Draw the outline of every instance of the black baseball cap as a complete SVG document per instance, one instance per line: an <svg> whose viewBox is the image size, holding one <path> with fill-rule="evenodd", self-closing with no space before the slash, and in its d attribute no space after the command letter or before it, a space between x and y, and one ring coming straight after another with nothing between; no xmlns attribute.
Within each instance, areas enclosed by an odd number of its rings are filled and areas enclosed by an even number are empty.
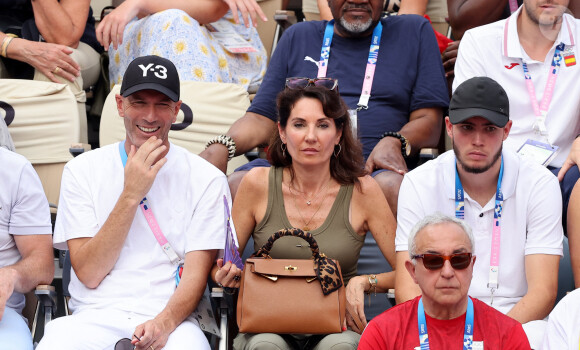
<svg viewBox="0 0 580 350"><path fill-rule="evenodd" d="M120 92L124 98L136 92L149 89L159 91L168 97L173 101L178 101L180 96L180 85L179 76L176 68L170 60L154 55L137 57L130 63L125 72Z"/></svg>
<svg viewBox="0 0 580 350"><path fill-rule="evenodd" d="M460 84L456 89L451 99L449 109L449 119L452 124L460 123L472 117L482 117L499 127L504 127L509 120L509 101L506 91L494 80L487 77L473 77Z"/></svg>

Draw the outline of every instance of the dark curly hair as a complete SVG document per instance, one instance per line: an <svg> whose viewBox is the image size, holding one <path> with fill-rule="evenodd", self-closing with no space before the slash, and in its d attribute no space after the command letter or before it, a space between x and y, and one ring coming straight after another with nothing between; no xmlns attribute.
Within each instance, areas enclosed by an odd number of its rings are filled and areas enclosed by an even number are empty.
<svg viewBox="0 0 580 350"><path fill-rule="evenodd" d="M355 184L359 185L358 177L364 176L364 159L360 142L353 137L348 107L336 91L332 91L322 87L309 86L303 89L285 89L277 96L278 121L281 127L285 130L292 110L297 102L303 98L312 98L321 102L324 114L333 120L337 129L343 131L339 143L341 150L337 157L333 155L330 160L330 174L340 185ZM295 176L291 167L292 159L288 152L284 155L281 149L282 140L277 129L272 136L268 150L268 160L273 166L282 167L290 167L291 177Z"/></svg>

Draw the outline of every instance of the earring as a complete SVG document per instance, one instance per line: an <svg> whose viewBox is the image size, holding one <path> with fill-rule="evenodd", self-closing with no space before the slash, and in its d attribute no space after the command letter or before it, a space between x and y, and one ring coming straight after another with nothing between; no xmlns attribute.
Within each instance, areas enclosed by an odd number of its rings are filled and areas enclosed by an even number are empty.
<svg viewBox="0 0 580 350"><path fill-rule="evenodd" d="M287 148L285 143L281 143L281 146L280 147L282 151L284 159L286 156L286 150Z"/></svg>
<svg viewBox="0 0 580 350"><path fill-rule="evenodd" d="M335 147L334 152L333 150L333 155L338 158L339 155L341 151L341 145L339 144L338 143ZM338 146L338 151L336 151L336 146Z"/></svg>

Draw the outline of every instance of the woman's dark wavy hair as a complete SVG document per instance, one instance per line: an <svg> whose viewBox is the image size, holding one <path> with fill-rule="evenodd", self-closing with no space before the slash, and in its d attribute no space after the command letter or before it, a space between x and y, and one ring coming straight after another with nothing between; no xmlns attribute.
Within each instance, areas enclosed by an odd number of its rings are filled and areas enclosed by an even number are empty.
<svg viewBox="0 0 580 350"><path fill-rule="evenodd" d="M278 121L283 129L285 129L292 110L297 102L303 98L312 98L321 102L324 114L333 120L338 130L343 130L339 143L341 150L337 157L332 155L330 161L330 174L339 183L343 185L352 184L359 184L358 177L364 176L364 161L362 153L362 147L359 141L355 139L352 133L350 118L347 105L340 97L338 93L321 87L311 86L302 89L285 89L277 96ZM278 167L289 167L293 178L292 159L288 152L284 155L281 148L282 141L277 128L272 136L268 150L268 159L271 164Z"/></svg>

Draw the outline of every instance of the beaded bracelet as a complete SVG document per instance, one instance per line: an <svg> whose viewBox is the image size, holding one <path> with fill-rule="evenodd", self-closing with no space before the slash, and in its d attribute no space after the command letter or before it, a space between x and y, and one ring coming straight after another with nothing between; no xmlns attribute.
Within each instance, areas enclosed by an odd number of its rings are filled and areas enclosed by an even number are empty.
<svg viewBox="0 0 580 350"><path fill-rule="evenodd" d="M220 135L210 140L206 143L206 148L207 148L211 145L217 143L221 144L227 147L228 151L228 161L232 159L234 157L236 150L236 145L234 141L230 136L224 135Z"/></svg>

